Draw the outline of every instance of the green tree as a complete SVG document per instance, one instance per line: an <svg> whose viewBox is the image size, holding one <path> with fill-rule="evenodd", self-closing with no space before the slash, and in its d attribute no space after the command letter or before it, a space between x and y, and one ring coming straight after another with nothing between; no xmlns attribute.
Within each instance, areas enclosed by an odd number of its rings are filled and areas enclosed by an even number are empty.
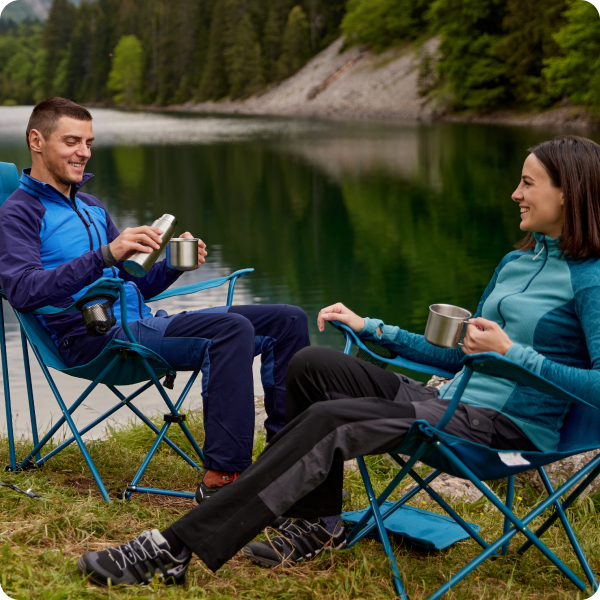
<svg viewBox="0 0 600 600"><path fill-rule="evenodd" d="M200 101L211 100L215 100L225 96L228 92L229 86L227 75L224 68L225 62L223 53L224 47L223 41L225 32L226 8L226 0L217 0L212 13L206 62L198 91L198 97Z"/></svg>
<svg viewBox="0 0 600 600"><path fill-rule="evenodd" d="M591 4L578 0L570 0L568 9L565 14L566 24L555 34L555 39L560 49L559 55L546 59L543 74L548 84L548 92L554 99L568 98L573 102L587 105L600 112L600 21L596 8Z"/></svg>
<svg viewBox="0 0 600 600"><path fill-rule="evenodd" d="M263 41L265 65L265 72L269 81L274 81L278 78L277 63L281 54L281 44L287 21L288 16L293 5L293 0L274 0L269 8L268 17L264 29Z"/></svg>
<svg viewBox="0 0 600 600"><path fill-rule="evenodd" d="M234 34L233 44L226 49L224 54L228 65L228 79L230 83L230 94L233 98L251 94L259 90L263 86L261 51L253 25L249 15L245 14L242 18Z"/></svg>
<svg viewBox="0 0 600 600"><path fill-rule="evenodd" d="M308 21L302 7L298 5L293 8L290 12L282 40L282 53L278 63L278 70L280 78L285 78L290 76L300 69L304 64L310 55L310 30Z"/></svg>
<svg viewBox="0 0 600 600"><path fill-rule="evenodd" d="M427 15L435 31L441 33L442 39L440 46L441 59L438 64L439 85L435 92L440 102L452 109L464 109L487 110L502 106L510 96L506 74L506 67L494 50L502 38L503 32L502 25L505 14L506 0L434 0Z"/></svg>
<svg viewBox="0 0 600 600"><path fill-rule="evenodd" d="M495 48L496 54L504 64L507 78L510 83L511 95L517 103L542 106L547 105L550 100L546 91L546 82L542 75L543 60L559 54L559 48L553 36L565 23L563 14L567 6L567 0L508 0L503 25L504 35Z"/></svg>
<svg viewBox="0 0 600 600"><path fill-rule="evenodd" d="M135 35L122 36L114 51L113 65L108 78L108 88L118 93L113 97L116 103L124 103L129 107L133 106L138 102L142 72L142 60L143 50L140 42Z"/></svg>
<svg viewBox="0 0 600 600"><path fill-rule="evenodd" d="M43 40L43 47L46 51L46 63L45 80L43 85L46 97L51 95L53 91L52 87L56 75L56 71L67 50L77 19L77 8L68 0L53 0L44 29Z"/></svg>
<svg viewBox="0 0 600 600"><path fill-rule="evenodd" d="M342 21L341 29L349 42L359 44L367 43L376 51L380 52L392 46L407 40L412 40L427 29L425 14L432 0L349 0L347 12Z"/></svg>

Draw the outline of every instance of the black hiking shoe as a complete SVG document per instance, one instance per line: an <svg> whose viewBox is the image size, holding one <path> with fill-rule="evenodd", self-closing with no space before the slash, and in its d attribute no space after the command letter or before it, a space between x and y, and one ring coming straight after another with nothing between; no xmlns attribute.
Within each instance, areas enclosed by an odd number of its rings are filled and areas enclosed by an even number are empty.
<svg viewBox="0 0 600 600"><path fill-rule="evenodd" d="M311 560L324 549L340 549L346 546L346 532L342 526L336 534L329 533L323 526L320 520L313 522L302 519L296 519L287 523L279 528L280 535L267 541L250 543L244 547L243 554L252 561L266 567L283 566L292 566L303 560Z"/></svg>
<svg viewBox="0 0 600 600"><path fill-rule="evenodd" d="M86 552L77 562L77 566L82 573L90 576L91 581L99 585L107 586L109 581L114 585L148 585L153 579L154 575L158 574L160 581L166 584L184 584L185 574L192 556L189 550L185 549L180 556L174 557L170 552L170 545L157 528L143 533L136 539L126 544L100 552Z"/></svg>

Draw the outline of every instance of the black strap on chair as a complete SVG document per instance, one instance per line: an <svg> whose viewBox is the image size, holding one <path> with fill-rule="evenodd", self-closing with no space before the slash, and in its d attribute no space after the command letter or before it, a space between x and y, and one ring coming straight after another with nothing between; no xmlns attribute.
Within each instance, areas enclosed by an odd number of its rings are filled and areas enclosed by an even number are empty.
<svg viewBox="0 0 600 600"><path fill-rule="evenodd" d="M387 359L391 359L396 358L397 354L373 342L363 340L364 345L372 352L377 355ZM387 369L388 363L379 360L374 357L362 349L359 349L356 357L383 369Z"/></svg>

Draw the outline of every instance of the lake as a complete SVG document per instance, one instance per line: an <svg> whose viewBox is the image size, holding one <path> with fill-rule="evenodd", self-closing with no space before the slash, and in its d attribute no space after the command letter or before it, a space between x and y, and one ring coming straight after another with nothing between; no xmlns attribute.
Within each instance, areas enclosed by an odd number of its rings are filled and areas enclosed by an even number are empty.
<svg viewBox="0 0 600 600"><path fill-rule="evenodd" d="M322 306L341 301L361 315L375 317L418 333L423 333L430 303L458 304L474 312L480 297L502 256L520 239L518 205L509 198L519 180L527 148L557 133L529 128L456 124L392 124L281 118L180 115L93 109L95 138L92 157L87 170L96 175L84 189L104 202L118 228L148 224L166 212L177 216L181 232L187 229L208 243L208 262L198 271L181 276L178 285L220 276L241 268L254 267L254 274L238 282L234 303L286 303L299 305L308 313L312 343L341 349L341 337L331 328L319 335L315 317ZM31 165L24 134L32 107L0 107L0 161L14 162L20 170ZM19 335L12 311L5 303L12 397L18 433L28 435L28 428ZM170 313L225 303L225 290L220 289L156 303ZM38 367L33 377L40 422L45 427L60 413ZM114 402L100 389L85 402L80 424ZM86 384L73 378L60 377L67 401L73 401ZM157 394L139 406L148 412L159 409ZM201 398L198 383L190 401L197 406ZM260 380L255 376L255 393L261 394ZM0 428L7 426L0 408ZM182 388L184 378L179 376L176 391Z"/></svg>

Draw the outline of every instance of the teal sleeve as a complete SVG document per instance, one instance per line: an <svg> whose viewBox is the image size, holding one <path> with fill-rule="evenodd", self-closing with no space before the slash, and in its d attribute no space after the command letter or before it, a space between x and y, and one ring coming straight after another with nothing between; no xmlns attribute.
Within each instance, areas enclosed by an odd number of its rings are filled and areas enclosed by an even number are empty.
<svg viewBox="0 0 600 600"><path fill-rule="evenodd" d="M450 371L457 372L462 368L462 360L465 356L460 348L450 349L439 348L427 342L423 335L411 333L396 326L386 325L382 320L366 317L363 330L357 334L360 339L374 342L388 349L402 357L412 360L418 363L445 369ZM484 303L495 287L498 275L502 268L511 261L519 257L523 253L513 252L504 257L496 269L492 278L485 290L479 302L475 317L481 316ZM381 337L377 332L378 326L382 333Z"/></svg>

